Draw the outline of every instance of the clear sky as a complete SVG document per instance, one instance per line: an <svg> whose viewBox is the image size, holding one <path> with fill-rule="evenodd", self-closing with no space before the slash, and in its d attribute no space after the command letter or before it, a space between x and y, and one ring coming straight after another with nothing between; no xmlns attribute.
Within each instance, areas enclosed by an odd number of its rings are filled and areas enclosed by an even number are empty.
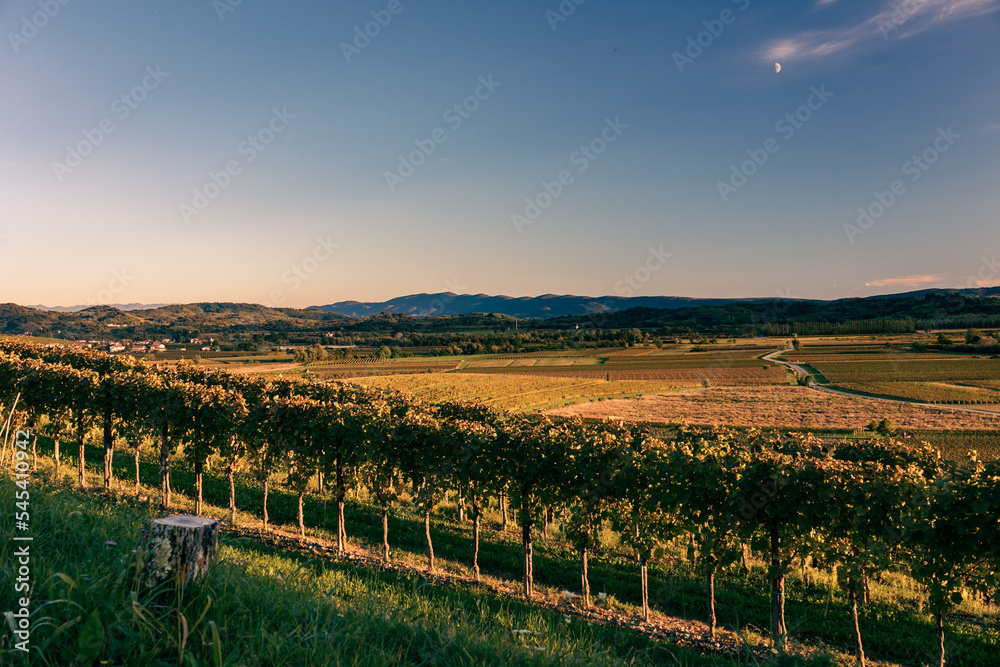
<svg viewBox="0 0 1000 667"><path fill-rule="evenodd" d="M373 0L350 2L0 0L0 269L1 301L53 305L142 302L243 301L295 307L441 291L534 296L547 293L839 298L914 289L1000 284L1000 10L998 0L723 0L688 2Z"/></svg>

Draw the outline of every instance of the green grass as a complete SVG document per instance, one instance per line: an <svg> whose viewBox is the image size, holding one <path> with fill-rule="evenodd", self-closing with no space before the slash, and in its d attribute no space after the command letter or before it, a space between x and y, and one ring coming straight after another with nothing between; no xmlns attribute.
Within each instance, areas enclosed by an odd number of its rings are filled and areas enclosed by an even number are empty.
<svg viewBox="0 0 1000 667"><path fill-rule="evenodd" d="M700 656L617 628L575 619L557 611L536 608L481 588L434 584L413 573L372 571L349 563L309 559L223 534L216 561L205 583L183 596L173 589L145 591L135 582L133 554L144 521L154 515L145 507L101 493L80 494L67 485L35 486L31 498L32 572L33 576L31 654L10 651L11 634L5 632L0 645L0 665L65 665L94 663L120 665L264 665L268 666L422 664L464 665L635 664L726 665L734 662ZM12 541L0 545L1 581L13 582ZM14 503L14 485L6 476L0 479L0 503L7 508ZM3 585L0 608L16 608L11 585ZM12 533L11 517L5 513L2 531Z"/></svg>
<svg viewBox="0 0 1000 667"><path fill-rule="evenodd" d="M830 383L827 379L821 372L811 365L806 363L799 363L798 365L802 367L809 374L810 378L819 384L827 385Z"/></svg>
<svg viewBox="0 0 1000 667"><path fill-rule="evenodd" d="M223 601L212 578L186 613L192 626L211 594L214 601L204 623L215 619L226 654L238 649L234 664L327 664L322 662L295 662L307 652L328 659L309 637L335 632L322 594L330 590L323 576L353 577L350 598L335 594L336 612L357 620L366 639L362 652L377 644L384 653L366 654L362 664L396 660L397 643L437 647L455 632L455 642L491 647L493 658L469 661L462 653L401 654L403 662L486 663L569 660L553 648L514 655L508 626L496 619L503 613L514 629L548 628L540 635L524 635L548 646L569 646L578 663L610 664L636 656L639 663L664 661L663 646L619 630L602 628L600 638L572 634L573 640L558 633L578 632L576 620L565 627L564 615L533 608L484 589L425 585L422 576L369 570L345 562L311 561L294 575L310 583L285 599L274 582L280 572L284 582L307 558L275 551L257 543L224 535L219 569L233 582ZM128 604L129 580L117 581L128 562L104 560L130 552L140 524L151 514L146 505L93 493L81 498L66 486L75 476L75 457L63 453L64 483L33 499L33 533L48 541L38 583L46 582L42 601L66 598L55 571L102 588L92 599L118 601L101 613L103 628L119 625L139 633ZM908 578L895 574L874 585L874 604L861 614L868 656L915 666L931 659L936 648L932 619L922 610L920 593ZM848 605L832 576L812 569L808 585L796 573L788 581L788 623L796 641L828 646L849 654L852 644ZM756 562L749 577L733 569L719 575L716 586L719 624L758 636L767 634L770 607L763 563ZM704 616L704 584L683 557L684 549L677 545L650 566L651 605L661 613L698 620ZM985 610L970 601L948 620L949 666L990 664L1000 640L995 610ZM590 560L592 591L607 593L607 604L634 618L639 597L637 565L611 533L608 547ZM577 555L553 532L536 540L535 578L543 596L557 597L560 589L579 590ZM434 513L432 532L441 571L468 576L472 547L468 523L459 523L455 506L446 504ZM486 516L479 563L489 583L514 583L520 575L520 545L514 534L497 531L498 515L492 510ZM404 504L390 516L390 540L397 563L421 568L425 546L419 512ZM347 504L347 528L352 546L374 550L382 542L379 515L361 493ZM304 507L309 534L330 539L335 535L335 505L309 493ZM237 494L241 522L258 525L262 494L250 477L240 476ZM268 504L273 523L291 531L296 517L296 496L274 487ZM229 489L224 479L209 472L204 489L208 515L224 518ZM417 616L403 616L405 629L382 617L393 609L425 609L437 625L413 628ZM177 493L190 495L194 483L191 471L182 466L174 468L173 487ZM141 472L145 493L158 482L155 461L142 461ZM735 664L705 659L668 647L685 664ZM77 644L82 620L61 631L71 652ZM164 664L179 664L168 638L144 638L172 656ZM120 479L131 480L131 459L119 455L115 466ZM92 609L61 609L53 629ZM52 503L54 514L47 524L37 521L38 503ZM450 621L472 629L454 632L444 619L454 619L458 608L475 615ZM286 614L284 604L305 609L286 625L276 617ZM261 586L272 596L275 612L268 611L267 600L251 603ZM89 447L88 469L98 470L101 449ZM9 587L0 592L0 606L12 609ZM266 639L252 652L243 644L260 634ZM5 508L10 506L9 482L4 483L0 498ZM189 497L178 496L180 511L191 512ZM1 546L3 566L8 565L10 543ZM114 539L120 547L106 551L103 540ZM177 624L177 617L165 612L161 622ZM47 455L52 444L42 440L39 452ZM279 656L282 641L287 643L288 659ZM10 517L6 514L1 525L10 534ZM350 664L350 651L336 656ZM199 653L195 664L211 664ZM72 545L65 555L57 545ZM40 458L43 473L52 469Z"/></svg>

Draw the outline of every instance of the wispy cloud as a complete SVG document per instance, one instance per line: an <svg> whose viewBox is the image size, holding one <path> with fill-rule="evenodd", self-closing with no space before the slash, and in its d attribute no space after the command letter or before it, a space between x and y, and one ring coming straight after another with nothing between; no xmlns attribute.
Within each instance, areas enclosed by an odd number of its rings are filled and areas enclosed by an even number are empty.
<svg viewBox="0 0 1000 667"><path fill-rule="evenodd" d="M904 2L898 0L888 5L883 5L883 9L876 14L856 24L834 28L801 32L796 35L772 41L765 46L761 56L763 61L802 60L826 57L875 47L890 37L903 39L949 23L981 16L1000 10L1000 4L995 0L909 0ZM818 0L817 7L828 6L837 0Z"/></svg>
<svg viewBox="0 0 1000 667"><path fill-rule="evenodd" d="M874 287L917 287L941 283L944 277L940 275L916 275L914 276L898 277L881 279L867 282L865 286Z"/></svg>

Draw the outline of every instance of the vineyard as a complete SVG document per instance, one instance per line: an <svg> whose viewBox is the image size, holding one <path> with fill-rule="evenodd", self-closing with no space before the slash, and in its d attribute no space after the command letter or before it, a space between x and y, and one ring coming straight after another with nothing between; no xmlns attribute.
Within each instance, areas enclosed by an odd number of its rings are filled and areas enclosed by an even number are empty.
<svg viewBox="0 0 1000 667"><path fill-rule="evenodd" d="M1000 360L982 357L909 352L883 346L814 346L807 343L798 350L784 355L791 362L808 364L818 369L833 387L867 395L928 403L986 406L1000 405L1000 386L996 379L1000 374Z"/></svg>
<svg viewBox="0 0 1000 667"><path fill-rule="evenodd" d="M492 369L530 367L592 366L600 364L604 360L594 357L577 356L573 357L559 357L550 356L546 357L533 357L529 358L519 357L491 358L469 361L462 368L487 368Z"/></svg>
<svg viewBox="0 0 1000 667"><path fill-rule="evenodd" d="M991 390L1000 391L1000 380L994 379L990 380L963 380L956 383L963 386L974 387Z"/></svg>
<svg viewBox="0 0 1000 667"><path fill-rule="evenodd" d="M786 578L805 561L836 571L850 602L851 618L846 618L860 663L864 664L864 640L859 615L871 580L892 573L908 577L925 591L940 641L940 665L945 661L945 617L964 596L992 596L999 585L997 552L1000 536L1000 463L944 461L934 448L881 441L851 443L832 448L807 435L677 427L670 438L658 439L644 426L610 422L593 423L514 415L475 403L455 402L426 405L398 393L340 383L325 384L245 377L193 368L163 370L120 357L0 342L0 401L17 409L16 424L54 437L54 464L58 472L60 441L77 444L80 485L85 483L84 435L94 427L102 433L104 486L111 487L114 455L121 440L136 457L137 478L141 442L151 436L158 444L161 505L171 507L171 466L181 461L194 472L195 513L201 513L204 474L210 463L228 476L230 515L238 512L234 474L243 468L252 471L262 488L262 522L268 528L268 492L276 478L297 500L297 525L303 538L306 533L305 497L311 484L328 484L336 505L336 551L344 553L349 538L344 505L348 494L362 488L381 510L383 561L391 561L389 516L405 494L418 509L426 539L427 572L436 572L430 517L448 497L455 497L473 521L473 548L468 557L477 582L480 577L480 530L483 508L495 503L519 530L522 557L522 596L534 598L533 544L542 526L558 517L579 558L580 594L585 608L592 605L587 562L608 526L635 554L642 617L649 621L649 570L671 540L688 539L705 585L705 620L715 637L715 575L746 560L747 548L766 559L771 601L771 633L775 646L785 648L790 633L786 615ZM2 455L23 478L30 467L27 450Z"/></svg>
<svg viewBox="0 0 1000 667"><path fill-rule="evenodd" d="M458 362L428 362L420 364L404 363L390 363L382 362L366 364L321 364L311 363L305 367L309 374L320 379L331 380L385 376L442 373L455 370Z"/></svg>
<svg viewBox="0 0 1000 667"><path fill-rule="evenodd" d="M873 420L889 419L902 430L955 430L996 432L999 418L993 414L958 411L943 407L881 402L862 397L824 392L804 387L789 386L739 387L710 387L655 394L633 399L617 399L573 405L551 410L547 414L600 419L624 419L639 422L673 423L684 422L694 425L713 426L758 426L764 428L781 428L790 427L817 430L862 428Z"/></svg>
<svg viewBox="0 0 1000 667"><path fill-rule="evenodd" d="M562 371L537 368L527 369L505 368L506 374L545 378L563 378L600 379L612 382L621 381L642 381L649 382L662 381L670 387L694 387L712 384L723 386L748 386L788 384L788 376L782 367L773 367L766 370L758 367L753 369L699 368L685 369L659 369ZM490 372L495 373L495 368L490 371L477 369L463 370L462 373L475 374Z"/></svg>
<svg viewBox="0 0 1000 667"><path fill-rule="evenodd" d="M915 431L913 437L940 449L943 457L962 461L970 451L975 451L983 460L995 460L1000 459L1000 431Z"/></svg>
<svg viewBox="0 0 1000 667"><path fill-rule="evenodd" d="M582 378L576 373L564 377L532 376L513 374L474 374L452 373L448 374L417 374L362 378L355 378L356 382L367 387L402 390L430 403L454 401L471 401L485 404L495 408L515 412L538 411L572 403L630 397L700 386L700 382L634 381L608 381L602 376L595 378Z"/></svg>
<svg viewBox="0 0 1000 667"><path fill-rule="evenodd" d="M704 352L642 348L609 351L601 356L545 357L510 357L479 359L463 363L458 372L464 374L500 373L545 378L603 379L609 382L661 382L663 390L711 385L722 386L762 386L788 383L788 375L782 367L768 364L756 358L774 348L742 346L735 348ZM619 392L608 392L613 396Z"/></svg>
<svg viewBox="0 0 1000 667"><path fill-rule="evenodd" d="M973 405L989 407L1000 402L1000 393L971 389L965 389L959 386L942 383L898 382L860 382L836 381L835 387L849 391L874 396L928 403Z"/></svg>

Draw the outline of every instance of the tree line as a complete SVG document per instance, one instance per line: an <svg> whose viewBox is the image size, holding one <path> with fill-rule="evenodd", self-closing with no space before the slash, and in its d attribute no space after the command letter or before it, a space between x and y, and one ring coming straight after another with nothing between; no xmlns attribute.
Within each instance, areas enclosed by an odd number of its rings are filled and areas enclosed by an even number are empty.
<svg viewBox="0 0 1000 667"><path fill-rule="evenodd" d="M970 592L988 595L996 589L1000 534L1000 465L970 459L960 463L942 461L936 449L885 440L828 446L809 435L676 427L669 437L655 437L648 427L611 421L596 423L508 414L466 402L425 405L399 393L376 391L345 383L322 384L280 379L266 380L188 367L170 370L100 353L1 341L0 346L0 400L30 426L43 424L55 441L54 459L58 475L60 440L75 439L79 449L79 483L84 484L84 434L100 428L104 446L104 485L111 486L111 464L117 441L126 442L138 461L141 438L153 435L158 443L162 505L171 506L170 463L183 458L196 472L196 514L202 511L202 477L209 459L221 461L229 479L231 520L236 512L234 473L246 465L263 486L263 526L268 526L267 497L272 480L279 477L298 498L298 528L304 536L303 498L311 482L326 480L337 501L338 552L348 547L343 505L349 492L364 487L382 510L384 560L391 560L388 513L407 494L423 515L429 572L435 569L430 515L451 494L469 511L473 526L472 568L478 580L479 533L483 509L492 502L514 511L523 546L523 595L533 597L532 540L548 515L558 514L579 555L583 601L589 607L588 557L600 546L602 527L610 525L636 554L644 618L649 616L647 567L672 539L690 539L706 589L706 620L715 635L715 577L719 571L745 562L748 548L765 558L772 603L772 635L778 647L786 645L785 578L804 559L835 571L850 600L858 661L865 664L858 612L870 579L889 571L904 571L925 587L941 644L940 661L944 665L944 614Z"/></svg>

